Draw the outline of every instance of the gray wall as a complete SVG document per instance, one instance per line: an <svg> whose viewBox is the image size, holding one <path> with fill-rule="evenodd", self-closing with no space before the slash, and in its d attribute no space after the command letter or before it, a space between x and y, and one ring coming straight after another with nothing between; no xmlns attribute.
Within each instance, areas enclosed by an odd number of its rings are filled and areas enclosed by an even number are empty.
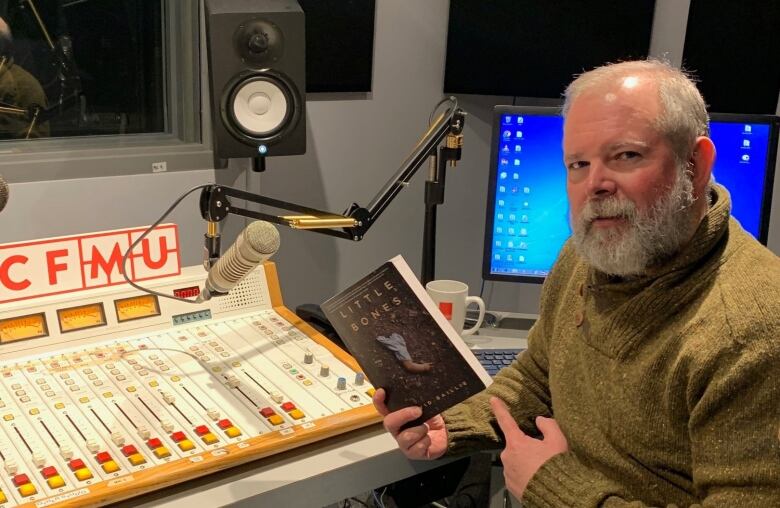
<svg viewBox="0 0 780 508"><path fill-rule="evenodd" d="M307 107L308 154L270 159L266 174L245 173L241 162L215 174L213 170L12 184L10 204L0 216L1 242L150 224L180 193L194 185L211 181L240 186L274 197L340 213L353 201L365 206L395 171L425 129L431 109L442 96L448 5L448 0L377 0L373 90L370 94L309 96ZM362 241L356 243L307 232L282 230L282 247L276 257L286 304L292 308L303 302L320 302L395 254L402 254L419 274L423 211L423 184L426 172L424 167L409 187L400 194ZM479 292L488 165L491 109L494 104L511 104L511 97L461 96L460 105L468 112L462 161L448 174L445 204L440 208L437 277L461 279ZM658 0L651 52L680 62L688 1ZM534 312L538 305L539 286L523 284L487 283L484 291L491 309ZM185 265L200 263L203 227L195 195L184 202L170 220L179 224ZM780 249L780 178L776 180L769 245L776 254ZM225 243L231 241L243 225L242 219L230 218Z"/></svg>

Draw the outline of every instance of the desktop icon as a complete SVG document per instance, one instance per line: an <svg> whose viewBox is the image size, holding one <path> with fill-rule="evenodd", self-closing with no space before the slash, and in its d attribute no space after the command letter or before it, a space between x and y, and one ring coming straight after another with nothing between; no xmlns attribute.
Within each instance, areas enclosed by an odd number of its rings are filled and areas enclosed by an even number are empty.
<svg viewBox="0 0 780 508"><path fill-rule="evenodd" d="M745 162L749 162L750 158L751 157L747 154L745 154L741 156L742 161Z"/></svg>

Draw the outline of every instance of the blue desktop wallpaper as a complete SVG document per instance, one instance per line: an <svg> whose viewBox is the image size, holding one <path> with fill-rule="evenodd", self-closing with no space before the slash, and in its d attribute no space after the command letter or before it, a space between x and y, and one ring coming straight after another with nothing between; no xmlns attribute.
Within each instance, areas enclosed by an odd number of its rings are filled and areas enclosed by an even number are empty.
<svg viewBox="0 0 780 508"><path fill-rule="evenodd" d="M566 194L566 171L564 166L561 143L562 135L562 117L556 116L506 114L502 116L496 172L496 180L490 184L495 186L495 198L493 217L493 236L491 246L490 272L501 275L543 277L547 275L565 241L571 234L568 219L568 204Z"/></svg>
<svg viewBox="0 0 780 508"><path fill-rule="evenodd" d="M769 149L770 129L769 124L718 122L710 122L711 137L716 147L716 160L713 170L715 180L726 187L730 192L732 201L732 214L749 233L758 239L761 216L761 207L765 191L767 159Z"/></svg>
<svg viewBox="0 0 780 508"><path fill-rule="evenodd" d="M498 158L491 163L496 165L495 180L490 182L495 191L495 202L490 204L493 222L492 237L484 255L490 256L489 275L538 277L540 281L548 274L564 243L571 234L568 218L569 213L566 192L566 172L562 159L562 117L555 115L525 114L505 114L499 118L501 123L498 138ZM755 237L759 235L767 169L774 170L774 164L768 165L770 130L769 124L736 122L711 122L711 136L716 146L717 156L713 171L716 180L729 190L733 203L732 213L747 231Z"/></svg>

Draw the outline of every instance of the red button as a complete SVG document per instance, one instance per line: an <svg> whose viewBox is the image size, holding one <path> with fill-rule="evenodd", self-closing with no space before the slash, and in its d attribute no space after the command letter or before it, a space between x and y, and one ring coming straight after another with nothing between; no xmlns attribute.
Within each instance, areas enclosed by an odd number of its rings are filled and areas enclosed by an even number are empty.
<svg viewBox="0 0 780 508"><path fill-rule="evenodd" d="M41 471L42 476L46 479L47 479L58 474L56 468L52 466L47 466L49 467L44 467Z"/></svg>
<svg viewBox="0 0 780 508"><path fill-rule="evenodd" d="M137 449L134 445L130 444L125 446L121 449L122 453L127 457L129 457L129 456L137 453Z"/></svg>
<svg viewBox="0 0 780 508"><path fill-rule="evenodd" d="M25 474L19 474L15 476L14 475L13 481L14 485L18 487L30 483L30 481L27 475Z"/></svg>
<svg viewBox="0 0 780 508"><path fill-rule="evenodd" d="M185 439L186 439L186 435L182 432L178 431L171 434L171 438L172 438L174 442L179 442Z"/></svg>
<svg viewBox="0 0 780 508"><path fill-rule="evenodd" d="M69 462L69 466L72 471L77 471L75 470L81 469L85 467L85 465L82 459L73 459Z"/></svg>
<svg viewBox="0 0 780 508"><path fill-rule="evenodd" d="M210 432L208 427L204 425L200 425L194 429L198 436L202 436Z"/></svg>
<svg viewBox="0 0 780 508"><path fill-rule="evenodd" d="M96 459L99 464L102 464L112 459L108 452L100 452L96 454Z"/></svg>
<svg viewBox="0 0 780 508"><path fill-rule="evenodd" d="M218 422L218 426L223 430L233 426L230 420L228 419L223 419Z"/></svg>
<svg viewBox="0 0 780 508"><path fill-rule="evenodd" d="M260 410L260 413L262 416L267 418L277 413L270 407L265 407Z"/></svg>
<svg viewBox="0 0 780 508"><path fill-rule="evenodd" d="M150 449L154 449L158 448L162 446L161 440L158 438L152 438L147 441L147 443Z"/></svg>
<svg viewBox="0 0 780 508"><path fill-rule="evenodd" d="M286 402L282 404L281 407L284 411L289 412L297 408L296 407L292 402Z"/></svg>

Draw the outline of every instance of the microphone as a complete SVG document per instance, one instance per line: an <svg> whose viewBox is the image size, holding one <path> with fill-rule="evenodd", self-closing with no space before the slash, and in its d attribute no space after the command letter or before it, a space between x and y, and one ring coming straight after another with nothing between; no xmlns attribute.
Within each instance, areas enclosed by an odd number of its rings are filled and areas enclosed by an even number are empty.
<svg viewBox="0 0 780 508"><path fill-rule="evenodd" d="M0 212L4 209L8 201L9 197L9 186L0 174Z"/></svg>
<svg viewBox="0 0 780 508"><path fill-rule="evenodd" d="M216 263L210 269L203 289L197 298L195 303L201 303L210 299L214 296L221 296L227 293L234 287L257 266L277 252L280 244L280 238L278 230L270 223L263 221L255 221L248 225L239 235L236 241Z"/></svg>

